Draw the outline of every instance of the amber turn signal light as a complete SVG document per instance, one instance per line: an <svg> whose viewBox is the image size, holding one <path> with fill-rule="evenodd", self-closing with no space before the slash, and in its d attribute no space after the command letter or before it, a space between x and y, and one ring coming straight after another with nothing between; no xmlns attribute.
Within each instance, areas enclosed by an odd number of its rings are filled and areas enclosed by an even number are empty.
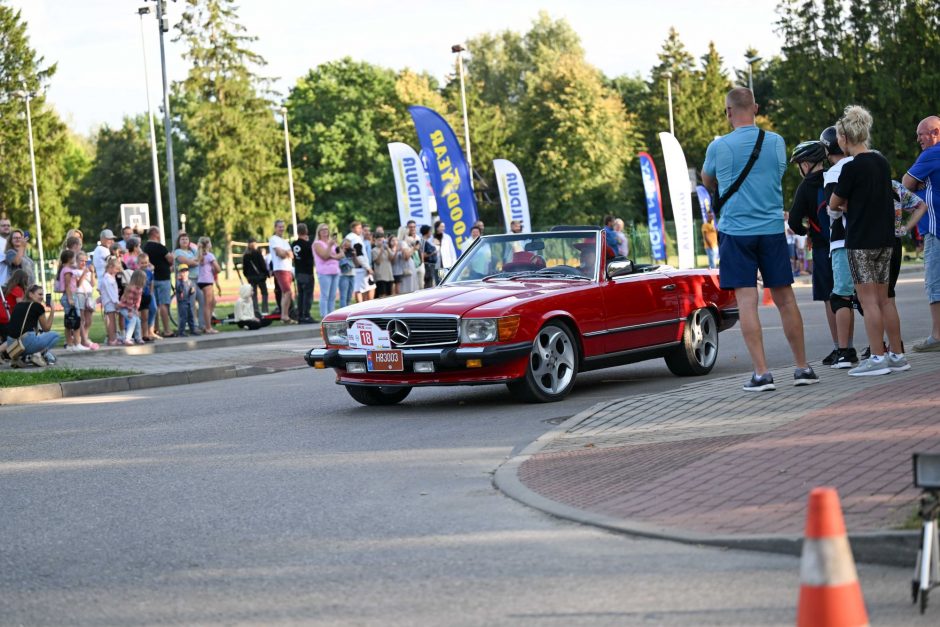
<svg viewBox="0 0 940 627"><path fill-rule="evenodd" d="M498 336L500 341L507 341L512 339L515 335L519 326L521 318L518 314L497 319Z"/></svg>
<svg viewBox="0 0 940 627"><path fill-rule="evenodd" d="M482 360L478 359L470 359L466 361L466 368L482 368Z"/></svg>
<svg viewBox="0 0 940 627"><path fill-rule="evenodd" d="M314 361L313 367L316 369L325 369L325 365L324 361Z"/></svg>

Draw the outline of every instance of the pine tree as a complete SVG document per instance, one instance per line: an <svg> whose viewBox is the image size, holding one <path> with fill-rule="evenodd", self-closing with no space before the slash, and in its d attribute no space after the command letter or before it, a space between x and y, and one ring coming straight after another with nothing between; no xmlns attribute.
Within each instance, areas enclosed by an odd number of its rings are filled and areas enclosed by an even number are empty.
<svg viewBox="0 0 940 627"><path fill-rule="evenodd" d="M188 206L192 230L212 234L223 239L215 244L219 250L238 234L268 232L275 217L289 219L290 209L282 134L273 114L267 79L261 77L253 70L264 66L265 60L247 47L255 40L238 21L234 0L187 0L187 5L178 29L178 39L188 45L184 57L192 63L187 77L177 88L175 113L180 116L179 134L184 151L179 173L189 184L181 186L181 206ZM299 219L307 216L302 203L298 208Z"/></svg>
<svg viewBox="0 0 940 627"><path fill-rule="evenodd" d="M43 94L56 70L55 64L46 65L45 61L30 45L26 23L19 12L0 2L0 214L5 214L15 226L35 232L35 219L31 204L32 186L25 102L22 92L32 93L30 107L44 246L47 251L55 251L67 229L78 225L78 219L70 215L65 200L75 181L74 177L81 175L87 159L79 144L73 140L61 119L47 104Z"/></svg>

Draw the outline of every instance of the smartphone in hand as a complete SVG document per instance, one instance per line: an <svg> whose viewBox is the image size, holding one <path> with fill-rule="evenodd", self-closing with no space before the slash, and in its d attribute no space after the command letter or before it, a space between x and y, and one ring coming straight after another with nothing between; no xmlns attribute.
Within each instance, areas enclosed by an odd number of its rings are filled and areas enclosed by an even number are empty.
<svg viewBox="0 0 940 627"><path fill-rule="evenodd" d="M50 293L46 293L45 296L45 304L47 307L51 307L52 303L52 294Z"/></svg>

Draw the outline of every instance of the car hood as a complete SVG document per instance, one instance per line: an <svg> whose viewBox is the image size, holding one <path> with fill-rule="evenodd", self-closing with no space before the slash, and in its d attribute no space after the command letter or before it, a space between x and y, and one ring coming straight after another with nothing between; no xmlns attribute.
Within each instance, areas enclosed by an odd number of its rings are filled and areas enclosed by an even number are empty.
<svg viewBox="0 0 940 627"><path fill-rule="evenodd" d="M480 281L440 286L403 295L352 305L330 314L325 321L339 321L351 316L392 316L403 313L447 314L461 316L475 308L503 301L502 305L507 309L517 304L553 293L592 286L594 283L567 281L535 281L510 280L495 282ZM487 307L491 311L499 308Z"/></svg>

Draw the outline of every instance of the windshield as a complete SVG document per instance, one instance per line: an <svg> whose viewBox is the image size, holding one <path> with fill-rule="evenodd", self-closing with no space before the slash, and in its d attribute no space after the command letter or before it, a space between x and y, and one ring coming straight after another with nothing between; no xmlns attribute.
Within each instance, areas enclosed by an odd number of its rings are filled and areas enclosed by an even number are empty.
<svg viewBox="0 0 940 627"><path fill-rule="evenodd" d="M509 280L532 277L563 280L595 280L598 273L597 255L598 243L598 231L573 231L565 232L514 234L487 236L479 239L461 256L446 280L447 284L479 280Z"/></svg>

